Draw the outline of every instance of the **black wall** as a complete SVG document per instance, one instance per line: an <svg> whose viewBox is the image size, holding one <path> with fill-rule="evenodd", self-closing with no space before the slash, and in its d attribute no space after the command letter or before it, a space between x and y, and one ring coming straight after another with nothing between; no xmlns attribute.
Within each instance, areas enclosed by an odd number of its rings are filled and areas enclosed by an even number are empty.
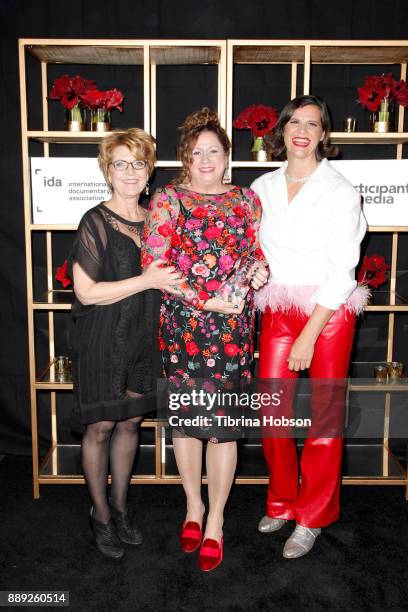
<svg viewBox="0 0 408 612"><path fill-rule="evenodd" d="M0 0L1 65L0 120L1 137L0 274L0 343L0 453L30 453L30 439L24 234L22 189L17 38L21 37L64 38L210 38L403 39L408 34L408 3L404 0L288 0L277 2L270 0L207 0L201 3L183 0ZM171 93L166 99L166 108L159 108L159 114L169 119L159 127L161 154L173 157L177 125L186 113L205 102L201 96L197 97L196 74L188 68L182 75L179 70L163 72L162 88ZM367 71L363 68L350 69L340 67L328 72L320 70L312 75L312 90L328 100L338 129L342 116L353 111L364 122L365 116L355 103L355 89ZM243 86L237 92L237 110L249 103L267 103L281 107L286 101L280 88L270 83L262 67L256 68L251 77L242 66L236 74ZM372 352L371 347L377 343L380 352L384 346L383 330L386 322L377 316L376 323L365 320L360 331L363 337L361 358L381 359L381 355ZM41 443L45 450L49 431L46 404L40 403ZM381 250L386 257L390 248L386 237L378 237L373 241L366 241L367 252ZM126 110L123 116L115 118L116 125L133 125L141 120ZM406 280L405 271L408 267L406 242L402 242L400 251L401 275ZM246 135L240 133L236 140L239 154L243 156L247 145ZM345 147L342 152L344 157L366 155L370 152ZM377 148L373 156L393 157L396 150L382 146L381 151ZM246 183L256 176L242 172L233 177L236 182ZM127 79L114 71L105 76L112 86L120 86L114 77ZM156 184L171 178L167 173L157 174ZM402 335L406 331L402 319L398 328ZM404 357L404 344L400 345L398 358ZM86 77L84 70L78 66L78 72ZM377 326L380 331L376 334L370 331ZM179 102L177 92L182 96L183 106ZM64 426L69 430L68 415ZM39 252L39 266L44 265ZM341 89L344 100L338 93Z"/></svg>

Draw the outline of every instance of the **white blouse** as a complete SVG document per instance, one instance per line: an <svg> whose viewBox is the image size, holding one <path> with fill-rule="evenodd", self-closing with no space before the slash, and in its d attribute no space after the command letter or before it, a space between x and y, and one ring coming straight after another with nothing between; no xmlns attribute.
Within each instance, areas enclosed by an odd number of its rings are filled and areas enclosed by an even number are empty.
<svg viewBox="0 0 408 612"><path fill-rule="evenodd" d="M260 229L260 243L270 267L270 282L264 293L270 291L271 285L280 286L281 294L284 286L289 301L310 313L316 303L335 311L346 302L356 287L355 270L360 254L360 244L365 234L367 226L361 207L360 196L342 174L333 169L328 160L323 160L306 183L301 188L288 205L286 178L284 174L287 162L277 171L264 174L253 182L251 187L260 197L263 212ZM364 304L358 304L355 310L361 310ZM361 298L366 301L367 291ZM306 286L311 289L305 293ZM306 299L308 304L301 303Z"/></svg>

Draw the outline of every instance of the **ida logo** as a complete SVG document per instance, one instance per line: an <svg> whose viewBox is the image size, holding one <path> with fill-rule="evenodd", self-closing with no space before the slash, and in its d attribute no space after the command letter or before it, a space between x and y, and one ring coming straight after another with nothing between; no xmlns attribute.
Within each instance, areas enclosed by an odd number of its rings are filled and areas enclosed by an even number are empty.
<svg viewBox="0 0 408 612"><path fill-rule="evenodd" d="M43 183L45 187L62 187L62 183L61 179L57 178L53 176L48 178L45 175L43 178Z"/></svg>

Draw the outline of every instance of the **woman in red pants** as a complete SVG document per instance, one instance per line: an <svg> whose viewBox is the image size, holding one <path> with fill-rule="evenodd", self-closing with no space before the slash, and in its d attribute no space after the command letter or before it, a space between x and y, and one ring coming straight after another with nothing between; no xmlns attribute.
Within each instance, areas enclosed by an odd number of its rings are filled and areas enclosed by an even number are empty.
<svg viewBox="0 0 408 612"><path fill-rule="evenodd" d="M344 385L334 383L326 388L313 379L343 379L347 376L356 314L362 311L367 298L366 289L356 286L354 271L359 259L361 241L366 231L366 223L361 210L360 197L347 180L330 166L326 158L334 151L329 142L330 120L326 104L318 98L309 95L296 97L284 107L276 126L271 144L275 158L287 159L279 170L261 176L251 186L261 199L263 211L260 233L261 246L270 266L270 282L258 293L257 304L263 312L260 343L259 378L296 379L300 370L308 369L312 380L312 430L305 441L300 464L301 482L299 486L296 446L293 438L264 436L263 448L270 475L266 514L259 523L259 531L266 533L277 531L289 520L296 520L296 528L285 544L283 556L287 558L299 557L309 552L322 528L338 518L341 475L342 443L341 433L323 438L319 431L327 431L327 416L338 410L344 399ZM292 410L287 392L283 412Z"/></svg>

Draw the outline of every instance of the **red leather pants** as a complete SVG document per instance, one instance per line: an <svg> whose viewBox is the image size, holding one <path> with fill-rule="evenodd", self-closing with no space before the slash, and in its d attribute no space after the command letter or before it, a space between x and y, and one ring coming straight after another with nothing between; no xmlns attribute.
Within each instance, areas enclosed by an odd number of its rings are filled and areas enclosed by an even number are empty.
<svg viewBox="0 0 408 612"><path fill-rule="evenodd" d="M269 472L269 481L267 499L267 515L274 518L295 519L298 524L310 527L323 527L336 520L339 515L339 505L343 440L341 436L328 438L310 437L305 439L300 464L301 483L299 486L298 462L294 438L264 438L262 442L265 458ZM287 360L293 343L299 335L308 320L308 316L293 312L270 312L268 307L262 317L260 343L259 378L297 378L298 374L289 370ZM343 307L336 311L321 333L316 343L314 354L309 371L310 379L343 379L347 377L355 323L355 315ZM312 382L312 410L313 408L313 380Z"/></svg>

